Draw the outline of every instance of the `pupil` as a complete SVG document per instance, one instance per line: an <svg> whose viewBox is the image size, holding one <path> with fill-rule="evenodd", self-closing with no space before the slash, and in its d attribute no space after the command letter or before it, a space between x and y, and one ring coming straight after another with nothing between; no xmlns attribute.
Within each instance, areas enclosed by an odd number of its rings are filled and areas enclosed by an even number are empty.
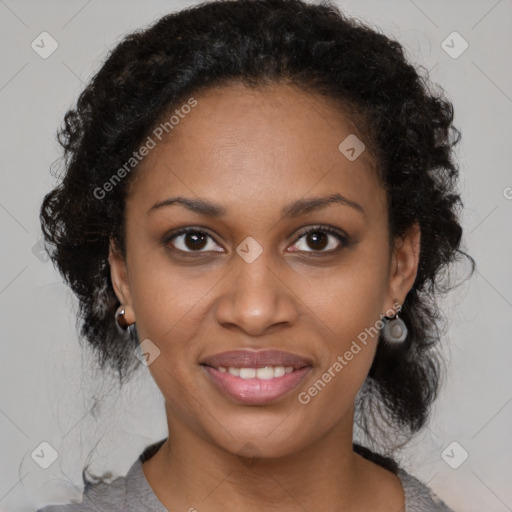
<svg viewBox="0 0 512 512"><path fill-rule="evenodd" d="M325 233L317 232L313 233L310 233L307 238L308 240L308 245L311 239L312 241L313 239L313 248L319 250L317 249L322 249L326 247L327 243L327 237ZM320 244L318 241L320 238Z"/></svg>
<svg viewBox="0 0 512 512"><path fill-rule="evenodd" d="M204 234L194 233L187 233L185 239L185 245L186 245L188 249L202 249L205 244L205 236ZM192 244L188 243L192 240L193 240Z"/></svg>

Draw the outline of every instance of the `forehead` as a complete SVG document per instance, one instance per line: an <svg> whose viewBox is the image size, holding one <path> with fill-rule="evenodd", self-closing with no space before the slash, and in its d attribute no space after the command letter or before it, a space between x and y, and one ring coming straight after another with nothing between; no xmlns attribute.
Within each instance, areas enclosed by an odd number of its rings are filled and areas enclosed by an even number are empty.
<svg viewBox="0 0 512 512"><path fill-rule="evenodd" d="M366 148L356 159L350 160L338 147L346 140L364 142L364 134L356 134L350 118L332 102L317 94L305 92L291 85L274 85L251 89L238 83L227 86L208 89L194 96L197 104L174 118L173 128L165 130L161 141L153 135L156 145L144 159L137 170L130 201L140 208L148 209L155 203L175 194L208 197L235 212L250 202L256 210L261 202L267 211L269 204L281 205L303 196L339 192L371 209L374 203L376 211L383 206L384 193L373 171L375 162Z"/></svg>

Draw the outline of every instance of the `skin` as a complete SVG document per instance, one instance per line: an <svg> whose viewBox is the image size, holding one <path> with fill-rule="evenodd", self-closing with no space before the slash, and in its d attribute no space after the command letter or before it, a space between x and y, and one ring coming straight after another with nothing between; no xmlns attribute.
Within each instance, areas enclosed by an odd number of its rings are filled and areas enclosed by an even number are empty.
<svg viewBox="0 0 512 512"><path fill-rule="evenodd" d="M316 382L351 345L354 339L392 309L395 299L402 304L416 277L421 233L416 223L389 252L386 195L372 169L376 165L367 149L353 162L342 155L337 146L354 131L344 113L322 97L282 83L253 90L237 84L206 90L195 97L199 103L143 161L126 202L126 261L112 242L109 258L112 280L117 297L126 307L125 320L136 323L140 340L151 339L161 353L148 367L165 399L169 438L151 459L142 465L145 476L160 501L170 510L224 511L228 510L398 512L404 505L403 489L397 476L354 453L352 447L354 400L365 380L375 354L378 336L369 337L366 346L307 404L301 404L296 396ZM199 363L202 358L230 349L280 349L311 358L314 367L299 388L272 404L260 406L240 405L216 389ZM337 202L290 219L281 215L282 206L300 198L329 195L337 192L361 205L365 214ZM207 199L226 208L226 215L217 218L201 215L177 204L148 212L152 205L172 196ZM188 260L178 250L194 252L194 244L185 235L163 244L164 236L184 226L206 229L210 235ZM323 245L306 235L298 239L299 229L325 223L350 235L348 246L325 231ZM241 258L235 250L250 235L264 250L252 264Z"/></svg>

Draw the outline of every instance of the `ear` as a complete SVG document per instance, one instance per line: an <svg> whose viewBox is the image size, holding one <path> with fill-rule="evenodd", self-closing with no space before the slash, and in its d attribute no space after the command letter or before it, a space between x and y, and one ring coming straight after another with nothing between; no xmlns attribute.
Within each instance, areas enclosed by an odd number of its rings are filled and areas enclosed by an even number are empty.
<svg viewBox="0 0 512 512"><path fill-rule="evenodd" d="M126 321L130 324L135 321L132 305L132 299L129 285L128 270L126 262L113 240L110 238L108 262L109 260L111 278L112 284L116 295L121 304L125 305L125 315Z"/></svg>
<svg viewBox="0 0 512 512"><path fill-rule="evenodd" d="M394 303L396 298L402 305L408 293L412 287L416 278L419 263L421 232L418 221L407 229L403 237L399 237L395 239L395 246L392 255L390 269L389 294L388 300ZM394 309L391 305L388 309Z"/></svg>

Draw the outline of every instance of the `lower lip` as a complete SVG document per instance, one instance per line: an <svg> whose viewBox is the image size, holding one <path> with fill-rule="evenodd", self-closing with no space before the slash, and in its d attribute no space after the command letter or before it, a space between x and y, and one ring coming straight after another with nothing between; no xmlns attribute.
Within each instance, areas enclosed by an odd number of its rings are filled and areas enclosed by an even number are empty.
<svg viewBox="0 0 512 512"><path fill-rule="evenodd" d="M248 379L244 379L234 376L227 372L221 372L209 366L203 366L208 373L215 385L222 391L237 402L248 405L263 405L271 403L281 398L299 385L312 368L310 366L304 367L282 376L267 380L255 378Z"/></svg>

